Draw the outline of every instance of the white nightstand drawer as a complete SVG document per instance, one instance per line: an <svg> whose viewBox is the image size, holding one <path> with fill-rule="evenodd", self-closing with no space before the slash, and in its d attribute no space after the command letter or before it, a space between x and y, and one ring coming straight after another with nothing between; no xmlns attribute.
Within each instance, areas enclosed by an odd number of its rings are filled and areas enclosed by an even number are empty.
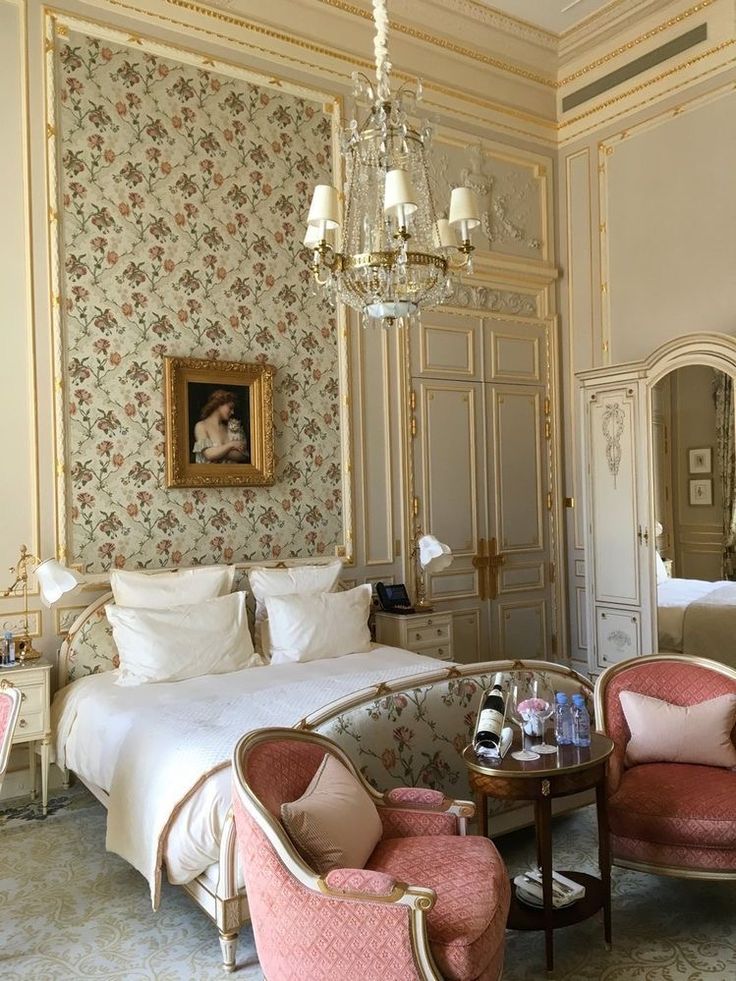
<svg viewBox="0 0 736 981"><path fill-rule="evenodd" d="M44 686L47 671L42 668L29 668L19 664L16 668L13 669L7 677L16 687L23 689L33 686Z"/></svg>
<svg viewBox="0 0 736 981"><path fill-rule="evenodd" d="M429 647L413 648L414 652L423 656L432 657L443 660L451 660L451 648L447 643Z"/></svg>
<svg viewBox="0 0 736 981"><path fill-rule="evenodd" d="M32 712L24 711L22 707L14 737L14 742L24 740L30 738L38 738L44 735L44 711Z"/></svg>
<svg viewBox="0 0 736 981"><path fill-rule="evenodd" d="M43 684L26 685L25 681L21 684L15 685L21 691L21 708L20 717L22 718L26 715L36 713L43 713L46 701L45 696L45 688Z"/></svg>
<svg viewBox="0 0 736 981"><path fill-rule="evenodd" d="M412 647L416 645L448 642L450 635L450 625L448 621L438 621L428 617L430 622L425 625L421 625L415 622L408 626L407 637Z"/></svg>

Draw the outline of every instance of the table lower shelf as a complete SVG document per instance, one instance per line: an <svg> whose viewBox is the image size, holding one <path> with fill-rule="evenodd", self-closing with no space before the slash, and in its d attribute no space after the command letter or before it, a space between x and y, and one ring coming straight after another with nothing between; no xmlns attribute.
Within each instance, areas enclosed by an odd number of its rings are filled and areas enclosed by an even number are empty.
<svg viewBox="0 0 736 981"><path fill-rule="evenodd" d="M552 910L551 925L554 930L587 920L605 905L605 891L602 881L593 875L574 871L558 870L564 876L585 886L585 896L569 906ZM507 924L508 928L518 930L545 930L545 911L527 905L517 899L512 879L511 887L512 891L511 904Z"/></svg>

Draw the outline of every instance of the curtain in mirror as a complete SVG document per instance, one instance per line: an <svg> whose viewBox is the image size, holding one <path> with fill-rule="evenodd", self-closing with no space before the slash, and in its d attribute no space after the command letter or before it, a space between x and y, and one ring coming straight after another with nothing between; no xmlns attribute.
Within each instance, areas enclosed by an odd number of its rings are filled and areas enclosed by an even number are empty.
<svg viewBox="0 0 736 981"><path fill-rule="evenodd" d="M716 412L716 449L721 477L723 509L723 535L722 574L724 579L736 580L736 422L733 379L723 372L717 372L714 381L714 397Z"/></svg>

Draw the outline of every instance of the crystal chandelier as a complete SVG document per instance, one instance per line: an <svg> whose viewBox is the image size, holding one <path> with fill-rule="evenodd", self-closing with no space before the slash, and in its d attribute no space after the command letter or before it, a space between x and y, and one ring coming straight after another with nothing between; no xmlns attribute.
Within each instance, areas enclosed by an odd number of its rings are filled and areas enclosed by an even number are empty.
<svg viewBox="0 0 736 981"><path fill-rule="evenodd" d="M419 315L421 309L437 305L451 290L450 273L462 268L472 273L470 231L480 224L478 203L473 191L465 186L452 189L448 219L436 215L425 153L432 133L426 124L419 129L411 122L408 112L421 97L421 84L415 90L403 85L395 94L391 94L386 0L374 0L376 83L360 73L354 74L356 98L366 97L372 105L364 121L352 120L342 142L345 161L344 215L341 223L338 190L330 184L315 187L304 244L315 249L313 270L317 283L334 291L336 298L362 313L363 323L401 324Z"/></svg>

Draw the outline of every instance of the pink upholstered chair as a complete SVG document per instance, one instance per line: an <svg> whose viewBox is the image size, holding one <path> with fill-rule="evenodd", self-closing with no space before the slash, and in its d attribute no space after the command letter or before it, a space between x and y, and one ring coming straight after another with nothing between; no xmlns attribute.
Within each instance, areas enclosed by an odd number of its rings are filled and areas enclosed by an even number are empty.
<svg viewBox="0 0 736 981"><path fill-rule="evenodd" d="M262 969L269 981L348 981L421 981L447 978L461 981L496 981L501 977L510 889L505 867L493 844L485 838L464 836L466 819L474 814L472 803L452 801L438 791L417 788L395 789L382 796L364 781L344 752L324 736L287 729L263 729L244 736L235 748L233 760L235 823L256 945ZM384 834L363 869L334 869L321 877L309 866L292 844L280 820L280 804L300 799L326 754L331 754L360 780L378 808Z"/></svg>
<svg viewBox="0 0 736 981"><path fill-rule="evenodd" d="M635 658L608 668L598 679L595 689L596 726L608 734L615 743L608 770L608 808L613 864L638 870L683 877L736 879L736 773L722 767L677 763L651 763L627 766L624 755L631 735L619 699L621 691L636 692L680 706L697 704L727 693L736 693L736 671L726 665L701 658L671 655L657 655ZM736 726L731 737L736 742Z"/></svg>
<svg viewBox="0 0 736 981"><path fill-rule="evenodd" d="M4 687L0 686L0 789L1 789L10 753L11 745L20 710L21 698L21 692L14 687L3 682Z"/></svg>

